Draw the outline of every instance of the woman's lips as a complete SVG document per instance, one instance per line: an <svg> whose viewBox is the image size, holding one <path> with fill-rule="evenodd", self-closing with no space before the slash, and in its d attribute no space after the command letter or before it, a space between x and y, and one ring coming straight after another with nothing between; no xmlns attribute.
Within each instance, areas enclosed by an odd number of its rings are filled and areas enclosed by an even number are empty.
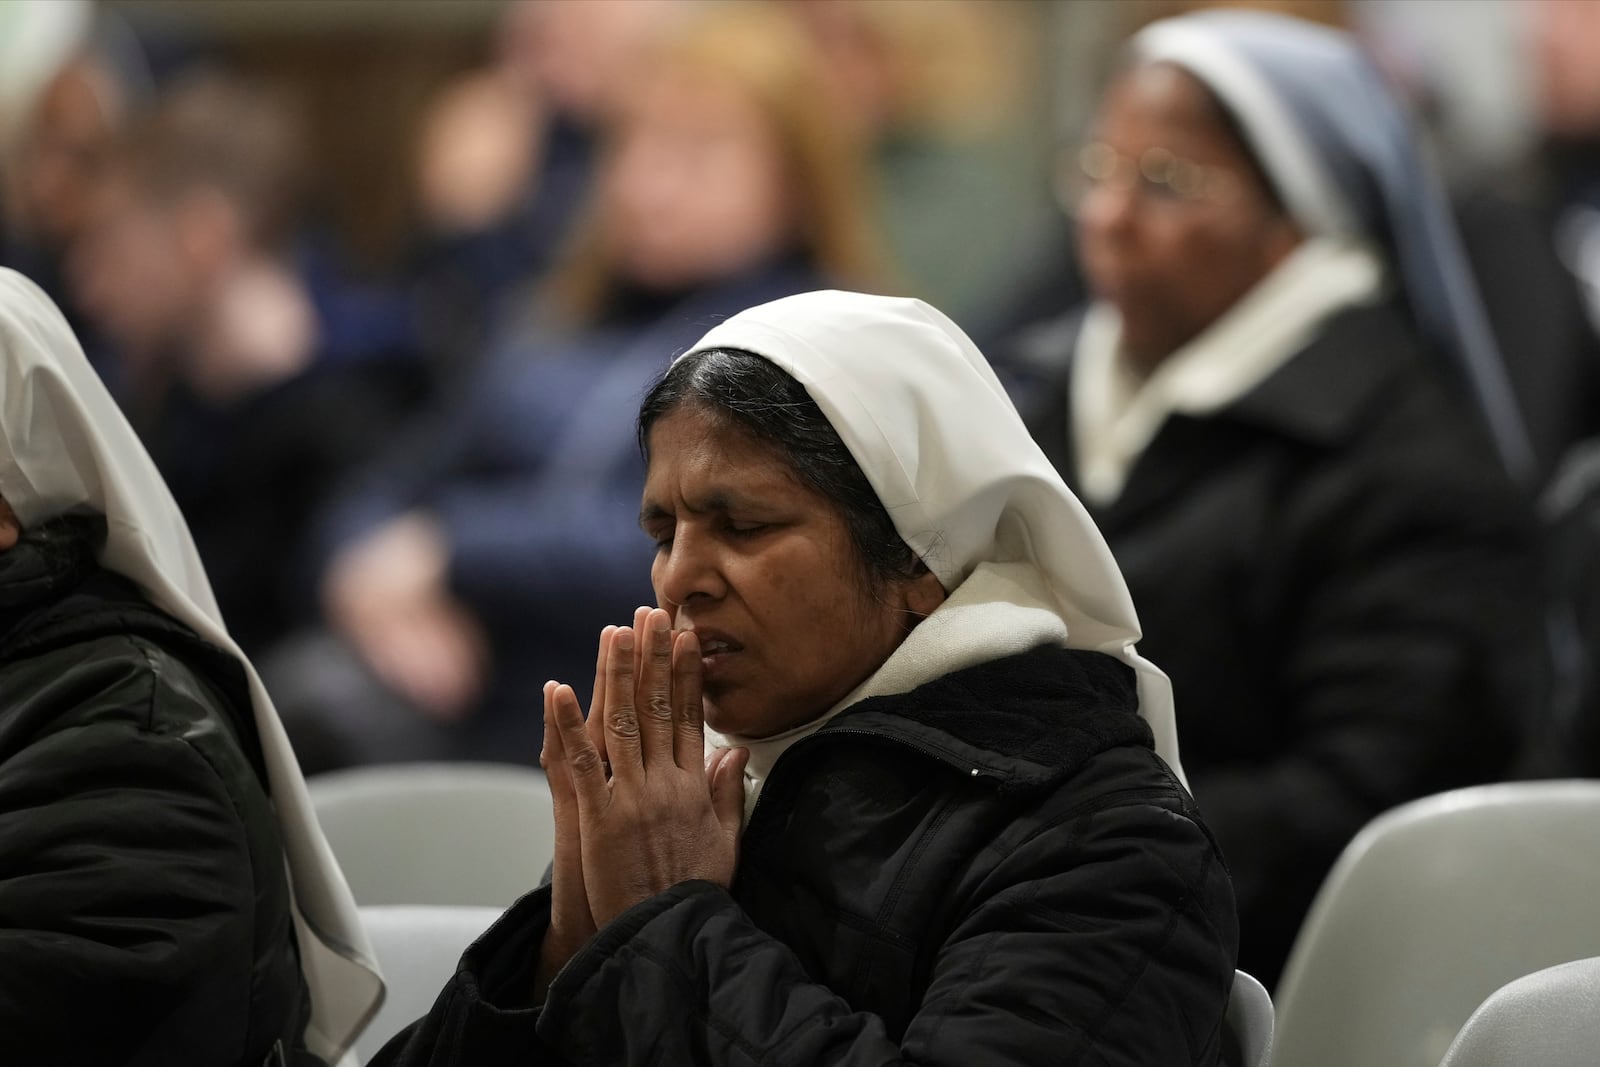
<svg viewBox="0 0 1600 1067"><path fill-rule="evenodd" d="M709 678L724 670L729 660L734 656L743 651L743 646L723 635L696 630L696 634L700 644L702 671L704 676Z"/></svg>

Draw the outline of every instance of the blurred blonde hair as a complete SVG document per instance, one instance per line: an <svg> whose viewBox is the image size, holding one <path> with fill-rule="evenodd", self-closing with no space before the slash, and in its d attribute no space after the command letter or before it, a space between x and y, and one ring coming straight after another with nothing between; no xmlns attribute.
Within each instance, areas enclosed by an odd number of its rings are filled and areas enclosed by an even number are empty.
<svg viewBox="0 0 1600 1067"><path fill-rule="evenodd" d="M1151 22L1194 12L1221 9L1237 9L1287 15L1339 29L1350 29L1350 11L1346 0L1137 0L1123 8L1126 33L1130 35Z"/></svg>
<svg viewBox="0 0 1600 1067"><path fill-rule="evenodd" d="M649 76L682 71L723 85L753 102L774 135L787 179L795 244L825 277L844 286L872 289L888 281L883 255L869 216L865 151L853 123L842 120L839 97L830 83L822 57L804 29L782 7L746 0L733 0L710 7L673 26L642 58L639 70ZM551 282L559 309L583 322L593 320L617 280L601 239L601 220L593 211L576 236L567 265Z"/></svg>
<svg viewBox="0 0 1600 1067"><path fill-rule="evenodd" d="M914 130L923 135L960 139L1015 125L1038 90L1037 24L1040 6L1019 0L819 0L834 6L837 15L854 22L881 56L888 82L885 118L890 126Z"/></svg>

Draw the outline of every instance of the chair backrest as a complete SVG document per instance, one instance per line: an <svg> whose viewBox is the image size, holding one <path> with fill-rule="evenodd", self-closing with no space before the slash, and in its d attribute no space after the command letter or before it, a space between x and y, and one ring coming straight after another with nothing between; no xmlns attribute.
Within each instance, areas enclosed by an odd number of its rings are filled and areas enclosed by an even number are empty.
<svg viewBox="0 0 1600 1067"><path fill-rule="evenodd" d="M1541 970L1513 981L1496 991L1472 1014L1441 1062L1440 1067L1592 1067L1600 1058L1600 958L1590 958Z"/></svg>
<svg viewBox="0 0 1600 1067"><path fill-rule="evenodd" d="M354 1051L358 1062L366 1063L393 1035L428 1012L455 972L462 952L503 914L499 908L446 906L363 906L360 911L384 978L386 991L381 1008L357 1040Z"/></svg>
<svg viewBox="0 0 1600 1067"><path fill-rule="evenodd" d="M437 764L418 763L366 767L314 776L308 782L314 810L359 905L412 904L506 906L539 884L553 853L553 827L548 786L542 772L526 767L477 763Z"/></svg>
<svg viewBox="0 0 1600 1067"><path fill-rule="evenodd" d="M1227 1027L1233 1036L1238 1058L1236 1067L1269 1067L1271 1062L1275 1025L1274 1007L1269 993L1257 979L1243 971L1236 971L1226 1014Z"/></svg>
<svg viewBox="0 0 1600 1067"><path fill-rule="evenodd" d="M1392 1067L1435 1067L1472 1010L1505 982L1540 968L1600 953L1600 780L1507 783L1448 792L1405 805L1377 818L1352 841L1326 879L1297 938L1277 994L1276 1061L1296 1067L1348 1067L1351 1063Z"/></svg>

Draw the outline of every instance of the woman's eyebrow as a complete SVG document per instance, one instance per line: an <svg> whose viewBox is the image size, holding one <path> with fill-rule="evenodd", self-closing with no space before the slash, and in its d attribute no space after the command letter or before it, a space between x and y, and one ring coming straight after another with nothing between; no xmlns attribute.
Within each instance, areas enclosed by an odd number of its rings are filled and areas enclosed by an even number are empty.
<svg viewBox="0 0 1600 1067"><path fill-rule="evenodd" d="M742 495L724 490L718 490L709 494L701 501L693 504L685 502L683 509L692 514L699 514L757 509L760 505L757 498ZM674 519L674 514L658 504L648 503L641 508L638 521L642 529L652 523Z"/></svg>

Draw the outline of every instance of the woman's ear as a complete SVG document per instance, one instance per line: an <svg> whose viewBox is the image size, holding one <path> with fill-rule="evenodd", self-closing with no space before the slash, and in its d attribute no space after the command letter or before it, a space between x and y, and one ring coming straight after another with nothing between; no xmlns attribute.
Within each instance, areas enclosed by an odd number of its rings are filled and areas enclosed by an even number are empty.
<svg viewBox="0 0 1600 1067"><path fill-rule="evenodd" d="M906 581L904 588L905 605L907 612L919 620L930 614L940 606L946 598L946 593L935 574L924 566L918 575Z"/></svg>

